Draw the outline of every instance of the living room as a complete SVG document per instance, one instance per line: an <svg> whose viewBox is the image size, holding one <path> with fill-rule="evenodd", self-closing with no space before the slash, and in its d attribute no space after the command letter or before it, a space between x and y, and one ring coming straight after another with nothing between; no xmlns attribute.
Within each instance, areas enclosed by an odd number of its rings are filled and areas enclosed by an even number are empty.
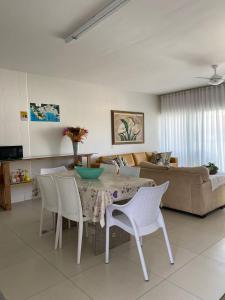
<svg viewBox="0 0 225 300"><path fill-rule="evenodd" d="M225 44L223 36L225 3L219 0L213 1L174 0L166 1L132 0L128 1L108 0L65 1L58 3L52 0L42 1L21 0L17 3L4 0L0 2L0 147L22 146L23 159L1 159L1 183L0 236L0 298L8 300L71 299L221 299L225 293L225 178L224 134L225 94L224 76L225 72ZM68 225L69 229L63 229L62 248L53 249L57 233L57 220L52 231L52 213L44 216L43 235L39 237L41 202L37 182L41 169L63 166L72 169L75 155L83 156L83 166L102 167L115 157L124 160L127 167L140 170L139 178L132 181L141 180L152 188L170 182L160 205L167 230L174 261L168 256L163 234L159 230L143 238L143 251L148 271L149 280L144 279L134 238L110 250L110 264L105 264L104 253L96 255L90 243L91 223L89 227L89 238L84 235L80 263L76 261L78 237L77 226ZM136 134L128 141L115 131L126 130L126 123L120 121L126 114L139 125L132 124ZM74 141L65 129L73 127L88 130L83 142L78 141L75 154ZM152 158L157 153L170 153L170 162L154 164ZM46 120L41 116L45 108L57 113L57 119ZM211 175L206 167L210 162L218 168L217 175ZM119 185L123 178L120 174L114 175ZM104 215L100 219L101 226L105 228ZM119 119L120 126L116 126Z"/></svg>

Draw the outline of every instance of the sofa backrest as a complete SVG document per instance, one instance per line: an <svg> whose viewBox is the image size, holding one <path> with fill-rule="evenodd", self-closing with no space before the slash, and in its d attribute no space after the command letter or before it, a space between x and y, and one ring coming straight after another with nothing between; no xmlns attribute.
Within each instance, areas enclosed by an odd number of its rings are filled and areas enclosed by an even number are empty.
<svg viewBox="0 0 225 300"><path fill-rule="evenodd" d="M158 178L164 178L164 180L169 180L170 178L183 177L185 181L186 180L193 183L200 184L209 181L209 172L207 168L202 166L198 167L169 167L156 165L149 162L143 162L140 164L141 170L140 176L146 177L150 176L154 176ZM154 177L151 178L154 179Z"/></svg>
<svg viewBox="0 0 225 300"><path fill-rule="evenodd" d="M183 174L191 174L189 175L195 174L199 174L201 177L203 182L205 182L209 181L209 172L208 168L207 168L203 166L198 166L200 167L171 167L169 168L171 172L176 172L178 175Z"/></svg>
<svg viewBox="0 0 225 300"><path fill-rule="evenodd" d="M127 162L129 167L130 166L138 166L143 162L148 162L150 159L152 155L152 152L137 152L139 153L134 153L118 154L106 156L102 156L97 158L96 163L97 167L100 163L104 163L108 161L109 161L118 157L123 157ZM178 159L174 157L171 157L170 161L170 165L173 166L178 166Z"/></svg>
<svg viewBox="0 0 225 300"><path fill-rule="evenodd" d="M149 160L148 159L146 153L147 152L139 152L137 153L133 153L133 155L134 161L136 166L139 166L141 162Z"/></svg>
<svg viewBox="0 0 225 300"><path fill-rule="evenodd" d="M109 161L116 158L117 157L123 157L126 161L129 167L130 166L135 166L135 163L132 153L128 153L126 154L119 154L107 156L103 156L98 158L97 162L102 163L107 162L105 161Z"/></svg>

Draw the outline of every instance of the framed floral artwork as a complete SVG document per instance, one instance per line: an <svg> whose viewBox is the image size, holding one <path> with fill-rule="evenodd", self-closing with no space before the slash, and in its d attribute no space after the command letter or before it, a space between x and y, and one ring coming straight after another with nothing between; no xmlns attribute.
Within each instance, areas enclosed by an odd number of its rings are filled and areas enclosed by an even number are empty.
<svg viewBox="0 0 225 300"><path fill-rule="evenodd" d="M112 138L112 143L113 145L120 144L137 144L144 143L144 113L140 112L133 112L123 111L111 110L111 116Z"/></svg>

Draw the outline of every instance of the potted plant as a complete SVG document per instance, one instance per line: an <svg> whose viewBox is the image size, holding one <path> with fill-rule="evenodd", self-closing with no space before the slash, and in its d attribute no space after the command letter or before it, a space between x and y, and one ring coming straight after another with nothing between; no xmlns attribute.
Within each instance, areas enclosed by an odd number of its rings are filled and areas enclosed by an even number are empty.
<svg viewBox="0 0 225 300"><path fill-rule="evenodd" d="M213 163L209 162L208 165L204 166L207 167L209 170L210 175L213 175L217 173L218 169L218 167Z"/></svg>

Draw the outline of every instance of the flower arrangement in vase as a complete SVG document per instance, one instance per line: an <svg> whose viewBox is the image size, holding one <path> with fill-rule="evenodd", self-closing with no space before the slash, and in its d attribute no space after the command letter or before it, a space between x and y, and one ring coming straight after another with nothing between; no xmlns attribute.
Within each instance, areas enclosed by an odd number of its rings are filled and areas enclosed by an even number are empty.
<svg viewBox="0 0 225 300"><path fill-rule="evenodd" d="M74 157L75 161L75 165L78 164L79 164L78 155L78 144L79 142L83 143L85 139L86 139L88 134L88 130L84 128L76 127L66 127L68 128L64 128L63 133L64 137L65 135L67 136L71 139L73 146Z"/></svg>

